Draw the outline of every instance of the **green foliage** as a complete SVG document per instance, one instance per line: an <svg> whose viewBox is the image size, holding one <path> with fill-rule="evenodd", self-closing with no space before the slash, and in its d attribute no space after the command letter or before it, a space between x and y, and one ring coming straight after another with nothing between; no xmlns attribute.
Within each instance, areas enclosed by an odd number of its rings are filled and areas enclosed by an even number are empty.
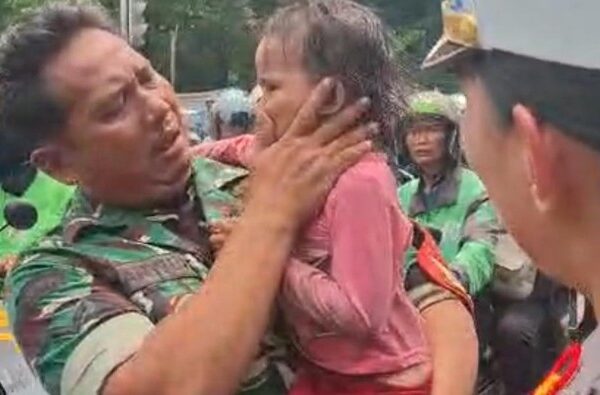
<svg viewBox="0 0 600 395"><path fill-rule="evenodd" d="M257 42L256 32L261 23L279 6L294 0L148 0L146 17L150 26L147 34L145 47L141 49L163 75L170 77L170 49L171 35L177 29L177 90L182 92L213 89L235 84L246 88L250 87L254 79L254 53ZM358 0L376 9L393 31L393 43L394 51L401 61L416 77L420 83L429 87L435 86L451 91L456 89L456 83L452 77L443 73L419 73L420 62L440 35L440 0ZM0 29L4 29L28 10L52 0L0 0ZM97 0L110 11L114 17L118 18L119 0Z"/></svg>
<svg viewBox="0 0 600 395"><path fill-rule="evenodd" d="M151 27L148 33L148 44L145 50L159 71L169 76L170 38L174 29L178 28L177 63L177 88L181 91L194 91L218 88L235 83L248 87L253 78L253 58L256 42L249 28L252 12L245 0L179 0L170 2L150 0L146 15Z"/></svg>

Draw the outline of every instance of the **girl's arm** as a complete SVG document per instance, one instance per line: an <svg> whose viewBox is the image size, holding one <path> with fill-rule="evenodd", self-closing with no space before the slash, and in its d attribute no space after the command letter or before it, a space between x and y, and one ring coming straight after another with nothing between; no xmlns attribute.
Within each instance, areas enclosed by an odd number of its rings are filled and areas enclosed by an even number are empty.
<svg viewBox="0 0 600 395"><path fill-rule="evenodd" d="M192 149L194 156L203 156L229 165L249 168L254 151L255 135L246 134L234 138L228 139L196 145Z"/></svg>

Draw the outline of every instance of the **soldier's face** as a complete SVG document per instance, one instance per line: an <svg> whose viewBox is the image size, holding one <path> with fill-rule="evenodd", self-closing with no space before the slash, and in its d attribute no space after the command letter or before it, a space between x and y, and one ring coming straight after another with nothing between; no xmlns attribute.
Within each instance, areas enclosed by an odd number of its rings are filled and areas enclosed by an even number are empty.
<svg viewBox="0 0 600 395"><path fill-rule="evenodd" d="M66 109L67 117L65 129L57 139L33 155L35 162L61 180L76 183L95 201L122 206L139 207L165 202L182 192L190 174L190 161L189 144L176 96L170 84L153 70L148 61L115 35L97 29L88 29L79 33L70 43L44 70L44 76L51 91Z"/></svg>

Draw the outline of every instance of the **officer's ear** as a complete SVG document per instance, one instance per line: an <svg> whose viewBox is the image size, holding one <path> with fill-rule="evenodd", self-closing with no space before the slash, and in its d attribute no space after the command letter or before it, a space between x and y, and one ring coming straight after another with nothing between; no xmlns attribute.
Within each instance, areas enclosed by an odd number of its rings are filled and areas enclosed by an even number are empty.
<svg viewBox="0 0 600 395"><path fill-rule="evenodd" d="M329 116L334 115L341 111L344 107L346 103L347 97L347 91L341 80L337 78L333 78L334 84L334 88L331 95L330 100L320 109L319 114L322 116Z"/></svg>
<svg viewBox="0 0 600 395"><path fill-rule="evenodd" d="M528 181L533 200L540 211L546 212L554 208L556 202L560 197L561 186L557 176L560 171L559 153L555 133L549 130L547 125L543 124L530 109L518 103L513 109L512 116L514 130L518 135L523 143L523 150L527 173Z"/></svg>
<svg viewBox="0 0 600 395"><path fill-rule="evenodd" d="M33 151L30 156L30 161L35 167L61 182L68 185L72 185L76 183L76 176L72 169L72 166L69 166L69 162L66 153L64 149L55 144L47 144Z"/></svg>

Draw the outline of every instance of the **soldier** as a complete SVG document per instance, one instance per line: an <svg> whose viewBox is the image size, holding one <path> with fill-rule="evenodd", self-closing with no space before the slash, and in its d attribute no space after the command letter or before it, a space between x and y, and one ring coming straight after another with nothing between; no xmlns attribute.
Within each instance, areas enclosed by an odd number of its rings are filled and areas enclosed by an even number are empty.
<svg viewBox="0 0 600 395"><path fill-rule="evenodd" d="M468 103L461 130L469 163L476 169L508 228L525 251L540 268L566 285L573 286L590 297L597 313L600 305L600 268L596 262L600 232L600 117L597 110L600 88L600 48L596 42L600 29L597 18L600 13L600 2L593 0L564 1L556 0L486 0L460 1L443 2L444 35L423 63L426 68L437 66L450 67L459 77ZM570 347L546 381L537 389L536 394L591 394L600 391L600 361L597 350L600 345L600 334L596 331L585 342L581 359L579 346Z"/></svg>

